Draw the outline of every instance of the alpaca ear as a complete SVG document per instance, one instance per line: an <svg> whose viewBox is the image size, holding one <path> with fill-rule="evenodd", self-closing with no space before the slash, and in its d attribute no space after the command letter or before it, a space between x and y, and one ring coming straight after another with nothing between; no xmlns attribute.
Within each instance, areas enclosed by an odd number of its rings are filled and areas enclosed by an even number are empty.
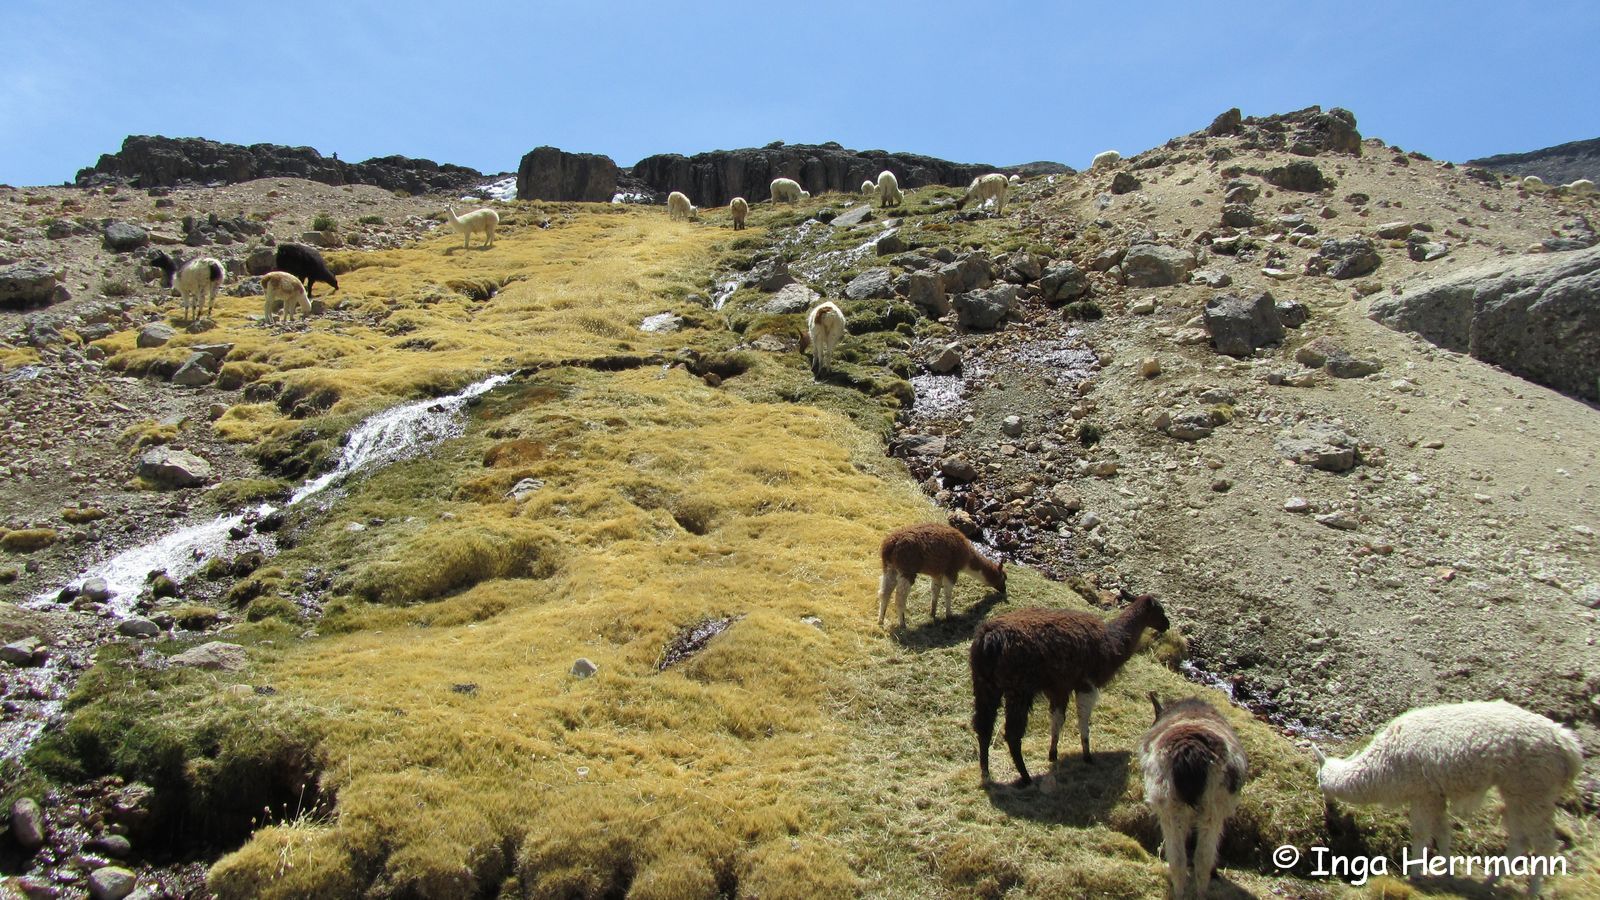
<svg viewBox="0 0 1600 900"><path fill-rule="evenodd" d="M1311 746L1313 751L1320 766L1326 763L1328 758L1318 745L1314 743Z"/></svg>
<svg viewBox="0 0 1600 900"><path fill-rule="evenodd" d="M1154 708L1155 719L1159 719L1163 708L1162 704L1156 691L1152 690L1147 695L1151 702Z"/></svg>

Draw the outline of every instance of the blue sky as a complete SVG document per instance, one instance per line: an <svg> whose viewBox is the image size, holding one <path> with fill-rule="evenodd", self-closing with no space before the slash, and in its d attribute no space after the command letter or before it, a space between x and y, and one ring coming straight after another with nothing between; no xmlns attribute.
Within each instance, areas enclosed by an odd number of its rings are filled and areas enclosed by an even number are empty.
<svg viewBox="0 0 1600 900"><path fill-rule="evenodd" d="M1446 160L1525 150L1600 136L1599 2L1574 2L1131 2L861 3L494 2L490 0L213 2L0 0L0 182L21 185L60 183L135 132L312 146L350 161L397 153L494 171L514 170L523 153L542 144L609 155L624 167L651 153L835 140L848 147L912 151L962 161L1001 165L1048 158L1083 168L1095 153L1111 147L1129 155L1201 127L1230 105L1257 116L1317 104L1351 108L1363 133Z"/></svg>

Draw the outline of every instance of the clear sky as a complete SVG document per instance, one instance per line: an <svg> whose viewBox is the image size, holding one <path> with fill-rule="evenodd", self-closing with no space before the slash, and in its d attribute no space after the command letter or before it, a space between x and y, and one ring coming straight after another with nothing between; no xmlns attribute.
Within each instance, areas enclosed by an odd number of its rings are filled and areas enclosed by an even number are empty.
<svg viewBox="0 0 1600 900"><path fill-rule="evenodd" d="M1200 128L1229 106L1259 116L1319 103L1355 111L1362 134L1454 161L1600 137L1600 0L1377 2L1346 0L971 3L761 2L494 2L490 0L277 0L270 2L143 0L0 0L0 183L59 184L134 133L312 146L350 161L397 153L495 171L514 171L522 154L541 144L608 155L625 167L653 153L834 140L850 148L898 150L999 165L1046 159L1083 167L1102 149L1131 154Z"/></svg>

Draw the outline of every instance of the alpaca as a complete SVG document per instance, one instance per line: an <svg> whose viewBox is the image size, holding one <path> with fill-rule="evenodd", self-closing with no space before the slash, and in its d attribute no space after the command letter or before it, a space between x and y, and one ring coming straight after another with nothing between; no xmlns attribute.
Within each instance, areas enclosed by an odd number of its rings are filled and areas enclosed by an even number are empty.
<svg viewBox="0 0 1600 900"><path fill-rule="evenodd" d="M273 271L261 277L264 300L263 323L270 326L273 322L277 311L281 308L284 322L287 323L295 312L299 313L303 321L309 317L310 305L306 290L302 283L291 274Z"/></svg>
<svg viewBox="0 0 1600 900"><path fill-rule="evenodd" d="M734 231L745 229L749 210L749 203L742 197L734 197L730 203Z"/></svg>
<svg viewBox="0 0 1600 900"><path fill-rule="evenodd" d="M1144 798L1160 821L1174 900L1206 897L1224 824L1237 806L1241 788L1248 774L1248 761L1235 731L1215 708L1196 697L1163 704L1153 690L1149 695L1155 711L1155 721L1140 743L1139 754L1144 781ZM1193 837L1193 858L1191 866L1189 845Z"/></svg>
<svg viewBox="0 0 1600 900"><path fill-rule="evenodd" d="M457 232L464 235L464 249L470 249L470 238L474 232L483 232L485 239L484 248L493 247L495 231L499 222L499 216L493 209L481 208L458 218L452 206L447 206L447 219Z"/></svg>
<svg viewBox="0 0 1600 900"><path fill-rule="evenodd" d="M826 371L831 364L834 351L846 331L846 320L841 309L831 301L825 301L808 312L807 323L807 334L813 357L813 371L818 374Z"/></svg>
<svg viewBox="0 0 1600 900"><path fill-rule="evenodd" d="M1419 859L1431 846L1437 855L1449 856L1451 844L1450 806L1465 815L1479 808L1489 787L1497 787L1505 805L1502 820L1508 835L1507 856L1517 857L1530 852L1547 856L1555 851L1553 820L1557 800L1582 770L1582 749L1572 732L1551 720L1503 701L1436 705L1412 710L1392 720L1360 753L1345 759L1326 758L1318 751L1322 764L1318 779L1325 796L1356 804L1410 805L1412 856ZM1530 893L1537 893L1542 873L1535 872L1530 881Z"/></svg>
<svg viewBox="0 0 1600 900"><path fill-rule="evenodd" d="M969 203L975 201L980 206L992 198L996 203L996 215L1003 215L1009 182L1005 174L991 173L974 179L966 193L956 204L958 210L962 209Z"/></svg>
<svg viewBox="0 0 1600 900"><path fill-rule="evenodd" d="M979 572L990 587L1004 595L1006 587L1006 575L1002 564L991 561L979 554L965 535L951 526L934 523L926 523L901 528L886 536L881 546L882 575L879 594L879 628L884 625L891 593L895 596L900 628L906 629L906 602L911 588L918 574L931 575L932 601L930 617L937 618L938 602L942 588L945 596L945 616L949 619L955 583L960 573L967 570Z"/></svg>
<svg viewBox="0 0 1600 900"><path fill-rule="evenodd" d="M1008 182L1010 186L1015 187L1021 185L1023 181L1020 175L1013 174L1008 177Z"/></svg>
<svg viewBox="0 0 1600 900"><path fill-rule="evenodd" d="M330 285L336 293L339 288L337 280L328 267L320 252L307 245L295 243L282 243L276 248L274 269L289 273L303 282L308 296L314 295L314 285L318 280Z"/></svg>
<svg viewBox="0 0 1600 900"><path fill-rule="evenodd" d="M691 204L687 195L674 190L669 196L667 202L669 218L673 220L691 220L698 219L698 209Z"/></svg>
<svg viewBox="0 0 1600 900"><path fill-rule="evenodd" d="M1519 184L1522 188L1531 192L1543 192L1549 188L1542 179L1537 176L1530 175L1523 178Z"/></svg>
<svg viewBox="0 0 1600 900"><path fill-rule="evenodd" d="M170 288L176 286L180 295L180 308L184 316L193 322L203 312L209 316L214 310L215 299L225 278L225 270L222 264L214 258L202 257L184 263L161 251L156 251L149 262L164 273L164 285Z"/></svg>
<svg viewBox="0 0 1600 900"><path fill-rule="evenodd" d="M861 194L871 194L875 192L877 187L875 182L870 179L863 181L860 190Z"/></svg>
<svg viewBox="0 0 1600 900"><path fill-rule="evenodd" d="M1121 160L1120 152L1114 150L1107 150L1096 155L1091 162L1090 171L1095 171L1112 166Z"/></svg>
<svg viewBox="0 0 1600 900"><path fill-rule="evenodd" d="M770 186L771 198L773 203L783 202L794 203L810 199L810 193L802 189L798 182L787 178L773 179Z"/></svg>
<svg viewBox="0 0 1600 900"><path fill-rule="evenodd" d="M878 177L877 186L878 198L880 207L899 206L903 204L903 196L900 190L896 176L891 171L885 170Z"/></svg>
<svg viewBox="0 0 1600 900"><path fill-rule="evenodd" d="M982 782L989 783L989 748L999 705L1003 697L1006 708L1005 739L1019 777L1017 787L1032 783L1020 752L1034 695L1043 692L1051 705L1050 763L1056 763L1059 735L1071 697L1077 695L1079 729L1084 761L1092 764L1089 733L1090 715L1102 689L1136 651L1144 629L1165 632L1170 623L1158 600L1148 594L1135 597L1123 592L1130 605L1109 621L1087 612L1046 609L1022 609L989 619L978 626L969 653L974 696L973 726L978 738Z"/></svg>

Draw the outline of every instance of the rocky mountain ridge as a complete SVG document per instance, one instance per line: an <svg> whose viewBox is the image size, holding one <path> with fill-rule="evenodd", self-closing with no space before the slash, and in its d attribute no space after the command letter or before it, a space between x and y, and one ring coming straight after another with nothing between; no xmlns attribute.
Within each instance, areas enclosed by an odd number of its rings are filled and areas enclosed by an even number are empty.
<svg viewBox="0 0 1600 900"><path fill-rule="evenodd" d="M1470 165L1521 176L1534 175L1551 184L1566 184L1578 179L1600 180L1600 138L1570 142L1529 152L1499 154L1469 161Z"/></svg>

